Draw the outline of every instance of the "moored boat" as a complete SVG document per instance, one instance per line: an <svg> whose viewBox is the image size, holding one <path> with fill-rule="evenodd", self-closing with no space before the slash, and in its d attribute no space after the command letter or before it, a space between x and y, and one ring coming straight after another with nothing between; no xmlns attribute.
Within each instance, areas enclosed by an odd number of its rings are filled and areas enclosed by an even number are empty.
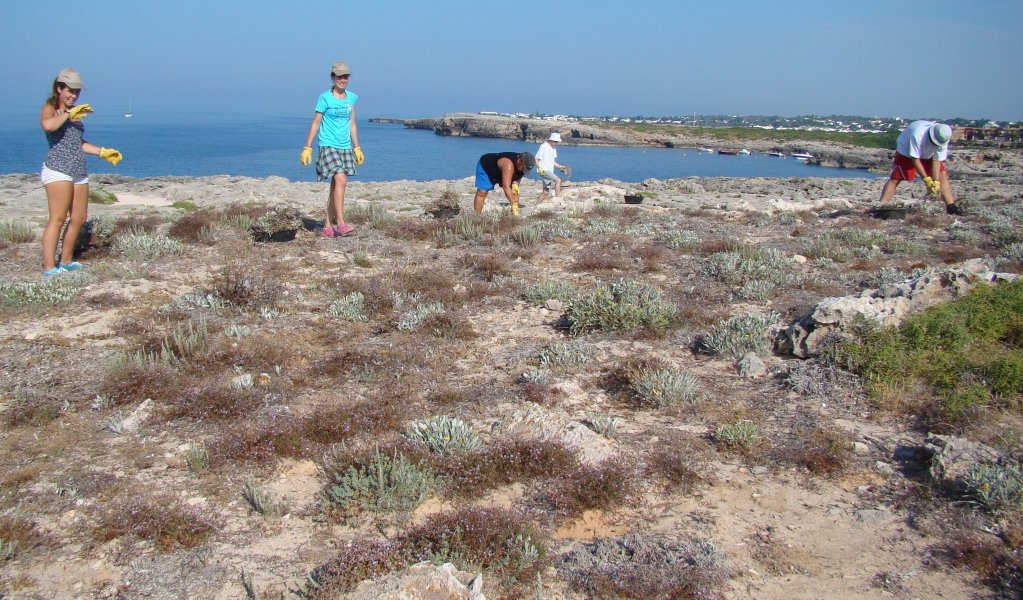
<svg viewBox="0 0 1023 600"><path fill-rule="evenodd" d="M775 151L770 151L766 153L768 156L779 157L785 157L785 155L783 152Z"/></svg>
<svg viewBox="0 0 1023 600"><path fill-rule="evenodd" d="M801 160L805 161L814 158L812 154L805 152L795 153L791 154L792 157L798 159L796 160Z"/></svg>
<svg viewBox="0 0 1023 600"><path fill-rule="evenodd" d="M718 154L725 155L737 155L739 151L733 150L728 150L720 149L722 150L718 150Z"/></svg>

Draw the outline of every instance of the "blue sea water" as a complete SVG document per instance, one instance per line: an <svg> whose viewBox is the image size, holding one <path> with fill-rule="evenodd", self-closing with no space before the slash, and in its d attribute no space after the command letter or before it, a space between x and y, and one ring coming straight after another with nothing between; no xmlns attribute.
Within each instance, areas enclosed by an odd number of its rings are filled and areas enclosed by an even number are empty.
<svg viewBox="0 0 1023 600"><path fill-rule="evenodd" d="M98 145L117 148L125 158L116 168L97 158L89 157L89 173L115 173L133 177L226 175L258 177L279 176L295 181L316 181L315 166L302 167L299 157L312 117L261 117L249 119L211 115L191 115L150 117L139 113L131 118L93 114L86 121L86 139ZM688 177L803 177L874 178L878 175L859 170L808 166L792 158L780 158L759 154L734 156L700 153L693 149L595 147L559 145L559 163L572 165L574 181L591 181L608 178L625 182ZM372 181L456 179L474 175L476 162L482 153L507 151L536 151L537 145L512 140L439 136L430 131L405 129L402 125L366 122L359 122L359 139L367 161L359 167L356 180ZM9 121L0 127L0 173L37 173L48 149L44 135L35 120L13 127Z"/></svg>

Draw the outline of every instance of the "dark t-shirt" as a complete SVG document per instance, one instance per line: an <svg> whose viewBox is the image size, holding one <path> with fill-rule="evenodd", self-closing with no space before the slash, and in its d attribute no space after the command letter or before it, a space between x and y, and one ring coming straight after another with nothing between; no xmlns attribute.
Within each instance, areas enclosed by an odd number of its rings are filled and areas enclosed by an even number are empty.
<svg viewBox="0 0 1023 600"><path fill-rule="evenodd" d="M501 153L490 153L482 155L479 161L484 171L493 185L499 187L502 183L502 174L497 162L502 158L507 158L512 161L514 172L512 178L512 182L518 182L523 178L524 172L518 169L517 160L521 153L513 152L503 152Z"/></svg>

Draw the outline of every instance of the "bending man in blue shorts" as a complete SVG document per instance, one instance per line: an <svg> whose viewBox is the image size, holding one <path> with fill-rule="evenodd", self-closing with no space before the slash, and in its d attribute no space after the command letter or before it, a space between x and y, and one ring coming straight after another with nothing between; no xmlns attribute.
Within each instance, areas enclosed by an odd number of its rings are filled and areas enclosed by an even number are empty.
<svg viewBox="0 0 1023 600"><path fill-rule="evenodd" d="M485 154L481 156L476 168L474 209L477 214L481 214L486 198L491 190L500 185L512 208L513 215L519 216L519 188L518 183L535 165L535 157L530 153L503 152Z"/></svg>

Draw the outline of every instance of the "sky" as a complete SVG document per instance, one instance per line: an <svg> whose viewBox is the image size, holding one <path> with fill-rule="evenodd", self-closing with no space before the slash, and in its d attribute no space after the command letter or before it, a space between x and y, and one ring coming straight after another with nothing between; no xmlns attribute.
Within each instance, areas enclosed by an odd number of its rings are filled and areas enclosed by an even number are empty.
<svg viewBox="0 0 1023 600"><path fill-rule="evenodd" d="M647 1L563 0L548 3L441 0L435 2L378 0L358 2L236 0L94 0L73 4L0 0L0 121L37 115L58 70L69 65L79 70L87 87L81 101L100 109L165 115L312 116L316 97L330 86L330 66L336 59L348 61L353 74L348 88L359 95L358 117L436 117L444 113L490 111L601 116L736 115L847 115L913 118L1023 120L1023 0L811 0Z"/></svg>

